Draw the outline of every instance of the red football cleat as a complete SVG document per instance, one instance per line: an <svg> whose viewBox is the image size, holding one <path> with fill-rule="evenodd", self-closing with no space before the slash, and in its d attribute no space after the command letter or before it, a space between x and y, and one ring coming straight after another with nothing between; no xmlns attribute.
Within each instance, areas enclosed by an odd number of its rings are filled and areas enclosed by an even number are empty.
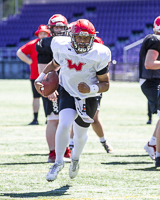
<svg viewBox="0 0 160 200"><path fill-rule="evenodd" d="M66 149L66 151L64 155L65 158L71 158L71 151L68 146Z"/></svg>
<svg viewBox="0 0 160 200"><path fill-rule="evenodd" d="M56 158L56 154L54 149L52 153L49 153L48 162L50 163L54 163Z"/></svg>
<svg viewBox="0 0 160 200"><path fill-rule="evenodd" d="M64 155L64 160L63 158L64 162L69 163L71 162L71 151L69 147L68 148L67 146L66 151Z"/></svg>

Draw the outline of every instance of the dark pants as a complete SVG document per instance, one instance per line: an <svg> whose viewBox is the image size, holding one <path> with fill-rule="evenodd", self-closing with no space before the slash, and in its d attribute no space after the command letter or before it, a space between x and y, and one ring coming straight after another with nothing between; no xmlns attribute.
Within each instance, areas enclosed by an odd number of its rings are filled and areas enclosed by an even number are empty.
<svg viewBox="0 0 160 200"><path fill-rule="evenodd" d="M33 95L33 98L40 98L41 96L37 91L34 85L34 81L36 80L32 79L30 80L31 82L32 91Z"/></svg>
<svg viewBox="0 0 160 200"><path fill-rule="evenodd" d="M160 110L160 103L159 88L160 80L154 79L155 80L151 80L147 79L141 86L142 91L148 100L149 106L152 114L157 113L157 110Z"/></svg>
<svg viewBox="0 0 160 200"><path fill-rule="evenodd" d="M152 115L149 103L148 101L148 116L150 121L152 119Z"/></svg>
<svg viewBox="0 0 160 200"><path fill-rule="evenodd" d="M60 93L59 108L59 112L64 109L67 108L71 108L75 110L76 110L75 105L74 97L70 96L68 92L62 87L60 87ZM89 117L93 118L97 109L97 102L96 97L90 97L92 98L87 98L86 101L86 112ZM80 116L78 116L75 121L79 126L85 127L89 127L91 125L88 123L84 122Z"/></svg>

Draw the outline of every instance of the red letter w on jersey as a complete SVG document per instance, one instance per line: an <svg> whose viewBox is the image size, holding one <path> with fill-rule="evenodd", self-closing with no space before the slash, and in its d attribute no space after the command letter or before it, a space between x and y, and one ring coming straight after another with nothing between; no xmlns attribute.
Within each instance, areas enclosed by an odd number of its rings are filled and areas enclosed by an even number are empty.
<svg viewBox="0 0 160 200"><path fill-rule="evenodd" d="M72 60L66 59L68 63L68 67L71 69L75 68L77 72L78 71L79 71L83 68L81 67L87 63L83 63L79 62L77 66L74 62L74 64L72 64Z"/></svg>

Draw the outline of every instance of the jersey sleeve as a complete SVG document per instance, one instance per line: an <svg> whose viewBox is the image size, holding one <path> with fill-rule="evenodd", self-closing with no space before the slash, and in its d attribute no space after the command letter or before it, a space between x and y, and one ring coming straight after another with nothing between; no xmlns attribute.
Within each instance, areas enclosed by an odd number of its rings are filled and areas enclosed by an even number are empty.
<svg viewBox="0 0 160 200"><path fill-rule="evenodd" d="M150 49L155 50L159 52L160 52L160 37L159 40L156 36L152 36L148 42L147 45L147 49Z"/></svg>
<svg viewBox="0 0 160 200"><path fill-rule="evenodd" d="M48 37L50 38L44 38L38 41L36 45L36 49L38 53L37 59L39 64L48 64L53 58L53 54L50 46L52 38L53 37Z"/></svg>
<svg viewBox="0 0 160 200"><path fill-rule="evenodd" d="M100 58L101 58L100 61L97 66L96 69L97 74L100 74L98 75L103 74L100 72L108 72L109 70L108 65L109 67L109 63L111 60L111 51L107 48L105 52L102 54Z"/></svg>
<svg viewBox="0 0 160 200"><path fill-rule="evenodd" d="M32 45L31 47L30 43L27 43L20 48L20 49L25 55L29 55L31 52Z"/></svg>

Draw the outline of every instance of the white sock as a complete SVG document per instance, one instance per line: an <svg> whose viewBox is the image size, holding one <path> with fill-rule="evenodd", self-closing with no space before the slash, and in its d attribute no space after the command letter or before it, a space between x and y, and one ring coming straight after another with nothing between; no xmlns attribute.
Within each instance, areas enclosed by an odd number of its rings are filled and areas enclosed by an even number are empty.
<svg viewBox="0 0 160 200"><path fill-rule="evenodd" d="M153 145L152 146L156 145L156 137L152 136L152 137L149 142L149 145Z"/></svg>
<svg viewBox="0 0 160 200"><path fill-rule="evenodd" d="M56 162L63 164L63 159L65 151L66 151L66 147L68 146L70 137L70 129L75 118L77 114L75 110L66 108L60 111L59 116L59 122L56 133L55 147L56 153Z"/></svg>
<svg viewBox="0 0 160 200"><path fill-rule="evenodd" d="M100 138L99 137L100 142L105 142L106 141L105 136Z"/></svg>
<svg viewBox="0 0 160 200"><path fill-rule="evenodd" d="M160 157L160 153L156 151L156 158L159 157Z"/></svg>
<svg viewBox="0 0 160 200"><path fill-rule="evenodd" d="M80 126L75 122L73 123L74 139L74 149L71 151L73 151L72 154L72 158L75 160L79 160L80 156L87 141L88 137L87 133L88 129L89 128L85 128Z"/></svg>

